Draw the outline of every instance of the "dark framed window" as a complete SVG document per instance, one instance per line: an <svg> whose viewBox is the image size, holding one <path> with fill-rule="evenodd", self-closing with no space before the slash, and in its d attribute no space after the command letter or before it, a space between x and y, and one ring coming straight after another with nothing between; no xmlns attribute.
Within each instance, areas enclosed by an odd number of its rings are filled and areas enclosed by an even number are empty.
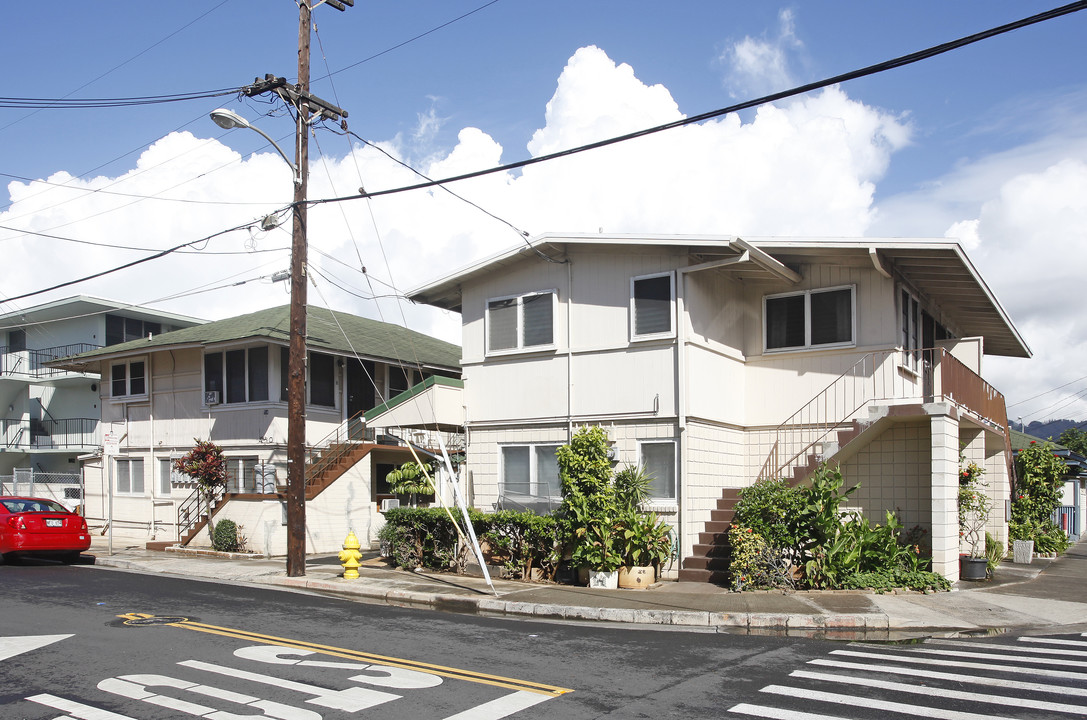
<svg viewBox="0 0 1087 720"><path fill-rule="evenodd" d="M673 321L674 286L672 273L634 278L631 282L631 311L632 337L669 336L674 334Z"/></svg>
<svg viewBox="0 0 1087 720"><path fill-rule="evenodd" d="M315 405L330 407L335 407L335 360L333 356L320 353L311 353L309 357L309 368L310 402Z"/></svg>
<svg viewBox="0 0 1087 720"><path fill-rule="evenodd" d="M219 392L220 403L235 404L250 402L260 402L268 400L269 387L268 346L260 346L225 351L206 353L204 357L204 388L206 392Z"/></svg>

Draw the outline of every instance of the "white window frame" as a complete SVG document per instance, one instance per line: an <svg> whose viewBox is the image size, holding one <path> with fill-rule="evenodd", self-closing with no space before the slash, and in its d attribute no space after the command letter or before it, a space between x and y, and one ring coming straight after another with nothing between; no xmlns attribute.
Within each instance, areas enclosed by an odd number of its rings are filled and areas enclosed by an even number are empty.
<svg viewBox="0 0 1087 720"><path fill-rule="evenodd" d="M484 343L486 356L491 356L540 351L552 350L556 349L556 319L558 315L557 289L547 289L515 295L492 297L486 300L484 308ZM525 345L524 334L524 299L538 297L544 295L551 295L551 342L545 344ZM490 337L491 325L491 303L516 300L516 339L517 343L514 347L492 349Z"/></svg>
<svg viewBox="0 0 1087 720"><path fill-rule="evenodd" d="M643 447L647 445L670 445L672 449L672 482L671 495L651 495L649 501L654 504L675 505L678 501L678 459L677 444L675 440L671 439L649 439L638 441L638 467L645 467Z"/></svg>
<svg viewBox="0 0 1087 720"><path fill-rule="evenodd" d="M857 343L857 325L856 284L816 288L800 291L774 294L764 296L762 310L763 348L766 353L790 352L855 347ZM850 341L814 344L811 339L812 331L811 295L848 290L850 294ZM804 296L804 341L803 345L769 348L770 334L768 304L770 300Z"/></svg>
<svg viewBox="0 0 1087 720"><path fill-rule="evenodd" d="M119 496L136 497L146 497L147 493L146 472L145 467L146 463L144 457L116 457L113 459L114 465L113 469L114 473L113 482L115 494ZM140 463L141 469L140 480L141 486L138 491L132 489L132 479L131 464L136 462ZM120 484L121 476L120 467L123 465L129 466L127 473L128 479L128 489L122 490Z"/></svg>
<svg viewBox="0 0 1087 720"><path fill-rule="evenodd" d="M160 498L168 499L172 497L172 490L173 486L184 482L187 478L174 468L174 462L181 456L175 456L167 457L155 456L156 466L156 475L154 479L154 496ZM163 463L166 463L167 473L163 474ZM169 485L164 489L163 484L164 479Z"/></svg>
<svg viewBox="0 0 1087 720"><path fill-rule="evenodd" d="M109 363L109 374L107 380L110 390L109 397L114 400L127 401L138 399L145 399L149 396L150 370L148 358L144 357L133 358ZM143 368L143 393L133 393L131 389L132 379L131 365L142 362ZM113 372L115 367L125 367L125 392L121 394L115 394Z"/></svg>
<svg viewBox="0 0 1087 720"><path fill-rule="evenodd" d="M676 281L674 272L670 271L631 277L630 284L629 317L629 334L631 342L659 339L667 339L676 337ZM636 328L635 286L638 281L655 279L662 277L668 277L670 286L668 320L669 318L669 330L659 332L638 334Z"/></svg>
<svg viewBox="0 0 1087 720"><path fill-rule="evenodd" d="M505 458L504 453L506 449L521 448L527 448L529 455L529 484L530 492L527 496L520 492L515 494L527 497L535 497L555 499L561 499L561 484L556 478L556 495L544 495L540 493L540 483L538 475L537 451L541 448L553 447L556 451L562 446L562 442L538 442L536 443L507 443L499 445L499 485L500 491L506 490L505 466Z"/></svg>

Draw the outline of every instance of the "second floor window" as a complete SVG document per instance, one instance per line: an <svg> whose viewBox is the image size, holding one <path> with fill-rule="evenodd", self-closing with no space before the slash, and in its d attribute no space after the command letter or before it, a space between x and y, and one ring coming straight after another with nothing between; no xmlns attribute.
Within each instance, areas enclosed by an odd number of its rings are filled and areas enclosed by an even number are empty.
<svg viewBox="0 0 1087 720"><path fill-rule="evenodd" d="M219 352L209 352L204 355L205 365L204 387L206 392L219 392L219 402L230 403L261 402L269 400L269 383L268 350L267 345Z"/></svg>
<svg viewBox="0 0 1087 720"><path fill-rule="evenodd" d="M554 314L555 294L553 290L506 298L491 299L487 302L486 323L487 349L489 353L550 347L554 345Z"/></svg>
<svg viewBox="0 0 1087 720"><path fill-rule="evenodd" d="M115 363L110 368L111 396L115 398L139 396L147 395L146 385L145 364L144 360Z"/></svg>
<svg viewBox="0 0 1087 720"><path fill-rule="evenodd" d="M634 278L631 282L631 337L635 339L670 336L674 334L673 321L673 304L675 299L672 273Z"/></svg>
<svg viewBox="0 0 1087 720"><path fill-rule="evenodd" d="M854 288L850 286L771 296L764 298L764 328L765 346L767 350L804 349L831 346L846 346L854 343Z"/></svg>

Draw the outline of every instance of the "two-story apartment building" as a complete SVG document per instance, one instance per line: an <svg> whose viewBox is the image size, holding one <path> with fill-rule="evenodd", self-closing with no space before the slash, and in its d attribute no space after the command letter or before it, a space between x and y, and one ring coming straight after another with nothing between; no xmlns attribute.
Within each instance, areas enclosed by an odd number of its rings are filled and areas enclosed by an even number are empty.
<svg viewBox="0 0 1087 720"><path fill-rule="evenodd" d="M98 391L105 452L85 462L88 521L98 528L110 524L115 534L137 540L211 542L207 534L184 536L202 531L201 511L193 505L194 484L172 470L173 461L191 449L196 438L220 444L229 464L225 501L216 510L216 519L230 518L241 525L251 548L274 556L286 552L285 510L289 306L281 306L83 353L54 363L65 370L100 373L104 379ZM306 440L316 466L335 465L335 473L307 472L307 547L316 553L339 549L348 529L355 529L364 540L384 490L381 480L395 466L412 458L394 439L377 437L363 427L363 414L434 376L443 376L459 386L459 347L399 326L310 305L307 312ZM333 464L318 455L330 447L341 453Z"/></svg>
<svg viewBox="0 0 1087 720"><path fill-rule="evenodd" d="M47 366L47 361L199 324L203 320L86 296L76 296L0 315L0 407L3 411L0 437L0 476L24 475L38 478L79 473L78 456L101 446L99 427L101 379L97 372L73 372ZM69 504L78 504L78 498L68 498Z"/></svg>
<svg viewBox="0 0 1087 720"><path fill-rule="evenodd" d="M723 565L718 550L739 490L761 477L804 478L821 459L839 463L848 481L862 484L851 500L854 509L882 523L885 509L897 512L905 527L921 526L931 539L934 570L957 578L959 545L956 497L960 453L984 466L997 510L990 518L990 530L1007 538L1002 508L1008 493L1008 432L1003 397L980 377L984 354L1029 358L1030 350L959 245L945 240L748 238L703 236L544 235L410 292L410 299L462 313L468 469L476 504L545 507L559 496L555 450L582 424L605 426L620 463L644 464L654 475L652 508L677 527L683 579L720 580Z"/></svg>

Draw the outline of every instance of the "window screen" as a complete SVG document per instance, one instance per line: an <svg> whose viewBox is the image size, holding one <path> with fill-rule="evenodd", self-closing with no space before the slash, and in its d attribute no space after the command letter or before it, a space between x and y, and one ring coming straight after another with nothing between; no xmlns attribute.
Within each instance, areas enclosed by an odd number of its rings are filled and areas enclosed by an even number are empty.
<svg viewBox="0 0 1087 720"><path fill-rule="evenodd" d="M655 277L635 279L633 283L634 332L637 336L672 332L671 320L672 280L671 274Z"/></svg>

